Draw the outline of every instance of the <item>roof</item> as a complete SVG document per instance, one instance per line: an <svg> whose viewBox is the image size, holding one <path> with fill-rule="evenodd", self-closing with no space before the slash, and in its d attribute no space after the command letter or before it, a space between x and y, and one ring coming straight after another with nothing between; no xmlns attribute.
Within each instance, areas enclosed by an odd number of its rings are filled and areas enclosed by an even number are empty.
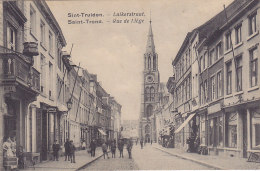
<svg viewBox="0 0 260 171"><path fill-rule="evenodd" d="M223 25L227 22L225 18L226 18L226 15L224 9L223 10L206 22L200 26L196 28L187 34L176 56L172 63L173 66L186 48L193 33L197 32L199 35L199 42L213 34L215 32ZM236 0L226 7L227 18L229 19L230 18L246 4L254 0Z"/></svg>
<svg viewBox="0 0 260 171"><path fill-rule="evenodd" d="M152 27L151 22L150 20L150 25L149 30L147 44L146 49L146 53L155 53L155 48L153 36Z"/></svg>
<svg viewBox="0 0 260 171"><path fill-rule="evenodd" d="M67 43L66 42L65 38L59 25L56 19L51 11L49 7L45 1L46 0L34 0L35 4L38 4L41 8L46 16L46 19L48 19L54 27L58 33L58 37L62 45L62 46L66 46Z"/></svg>

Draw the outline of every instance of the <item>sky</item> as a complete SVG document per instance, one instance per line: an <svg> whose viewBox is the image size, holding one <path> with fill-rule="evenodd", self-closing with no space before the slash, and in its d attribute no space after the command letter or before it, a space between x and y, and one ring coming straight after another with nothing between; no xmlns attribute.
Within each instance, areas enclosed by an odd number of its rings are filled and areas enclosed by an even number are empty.
<svg viewBox="0 0 260 171"><path fill-rule="evenodd" d="M149 27L150 14L151 14L152 26L156 53L158 54L160 78L161 82L167 82L168 78L172 76L173 70L171 63L175 57L187 33L204 23L222 10L225 3L226 7L233 0L128 0L92 0L70 1L47 1L48 4L60 26L67 42L67 46L63 49L69 52L73 43L72 55L72 59L75 64L79 64L91 73L96 74L99 82L101 82L102 87L122 105L122 112L121 116L123 120L135 120L139 118L140 113L143 64L144 60L143 58L145 51ZM76 24L69 24L67 20L81 20L86 21L87 19L92 20L102 20L103 23L89 24L90 23ZM68 17L68 13L79 14L84 13L88 14L91 13L102 14L102 17ZM119 12L130 13L144 13L144 16L134 17L121 17L112 15ZM131 19L143 20L143 23L130 23ZM113 23L114 19L123 21L120 23ZM125 19L130 20L129 23L123 23Z"/></svg>

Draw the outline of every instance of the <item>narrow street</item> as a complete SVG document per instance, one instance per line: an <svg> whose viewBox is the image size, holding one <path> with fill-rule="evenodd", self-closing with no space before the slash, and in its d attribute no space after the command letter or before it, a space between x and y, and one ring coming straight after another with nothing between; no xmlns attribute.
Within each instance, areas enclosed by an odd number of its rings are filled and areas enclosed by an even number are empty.
<svg viewBox="0 0 260 171"><path fill-rule="evenodd" d="M190 161L181 159L173 156L161 151L156 149L149 144L147 144L142 150L139 145L135 146L134 144L132 154L133 152L133 159L128 159L128 154L126 149L124 149L124 158L119 158L118 155L119 155L117 150L116 158L111 158L111 153L109 153L110 158L109 159L105 159L102 157L97 160L84 168L81 170L139 170L175 170L183 169L188 170L208 170L213 168L206 167Z"/></svg>

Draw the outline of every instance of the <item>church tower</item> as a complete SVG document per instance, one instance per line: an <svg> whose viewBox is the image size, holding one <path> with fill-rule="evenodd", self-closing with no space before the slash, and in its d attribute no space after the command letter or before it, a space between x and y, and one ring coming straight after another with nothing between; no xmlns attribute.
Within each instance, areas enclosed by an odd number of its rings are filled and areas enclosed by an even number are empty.
<svg viewBox="0 0 260 171"><path fill-rule="evenodd" d="M156 133L156 123L155 119L154 110L156 107L159 101L158 92L159 87L160 79L158 68L158 56L155 50L154 40L153 36L151 20L150 19L150 24L147 43L146 47L146 51L144 55L144 63L143 78L143 82L141 94L141 110L139 120L139 135L140 139L143 139L143 141L150 142L151 140L155 141L157 140Z"/></svg>

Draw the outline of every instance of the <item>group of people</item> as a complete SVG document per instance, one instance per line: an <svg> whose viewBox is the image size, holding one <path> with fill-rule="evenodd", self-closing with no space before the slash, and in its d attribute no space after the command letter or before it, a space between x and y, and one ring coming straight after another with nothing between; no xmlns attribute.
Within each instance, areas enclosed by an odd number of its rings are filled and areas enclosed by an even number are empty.
<svg viewBox="0 0 260 171"><path fill-rule="evenodd" d="M120 153L120 157L118 158L124 157L123 154L124 145L124 141L120 139L117 144L115 139L110 143L110 147L112 155L112 158L115 158L116 150L117 147ZM132 157L132 148L133 144L131 139L128 139L127 142L126 147L128 152L129 158L130 160ZM104 158L105 159L107 155L108 160L109 159L108 152L108 147L109 147L107 142L104 141L102 145L102 149Z"/></svg>
<svg viewBox="0 0 260 171"><path fill-rule="evenodd" d="M106 141L104 139L101 147L103 152L104 160L106 157L109 158L108 154L108 150L110 149L112 154L112 158L115 158L116 151L117 147L120 153L120 154L119 158L124 157L123 155L123 151L125 143L121 138L118 142L117 144L115 138L114 140L110 140ZM65 161L71 161L71 163L76 163L75 158L75 154L76 148L72 140L67 139L64 145L65 151ZM52 147L53 151L53 156L54 160L58 161L59 159L59 151L61 148L56 139ZM91 153L91 157L95 157L95 153L97 145L97 142L94 138L90 143L88 152ZM131 139L128 139L126 144L126 148L130 159L132 158L132 148L133 144Z"/></svg>
<svg viewBox="0 0 260 171"><path fill-rule="evenodd" d="M71 163L76 163L75 158L75 153L76 149L75 145L74 145L72 140L67 139L64 145L65 151L65 161L71 161ZM53 150L54 152L54 149Z"/></svg>

